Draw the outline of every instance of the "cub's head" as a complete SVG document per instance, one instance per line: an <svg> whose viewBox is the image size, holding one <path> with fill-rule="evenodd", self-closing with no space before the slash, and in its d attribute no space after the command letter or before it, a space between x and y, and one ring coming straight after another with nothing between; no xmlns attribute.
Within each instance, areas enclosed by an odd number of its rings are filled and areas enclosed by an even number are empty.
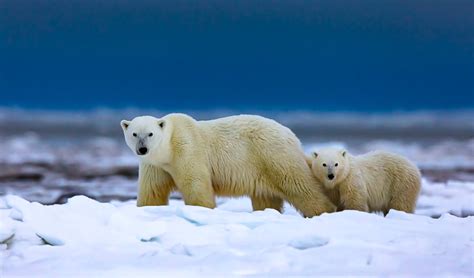
<svg viewBox="0 0 474 278"><path fill-rule="evenodd" d="M324 185L327 189L332 189L343 180L346 178L349 171L349 162L347 152L346 150L330 148L326 148L312 153L312 161L311 165L312 171L316 178L320 180Z"/></svg>
<svg viewBox="0 0 474 278"><path fill-rule="evenodd" d="M166 124L164 120L149 116L135 117L132 121L122 120L121 122L121 126L123 130L126 142L129 147L134 153L140 157L145 157L149 154L156 150L160 145L163 139L165 126Z"/></svg>

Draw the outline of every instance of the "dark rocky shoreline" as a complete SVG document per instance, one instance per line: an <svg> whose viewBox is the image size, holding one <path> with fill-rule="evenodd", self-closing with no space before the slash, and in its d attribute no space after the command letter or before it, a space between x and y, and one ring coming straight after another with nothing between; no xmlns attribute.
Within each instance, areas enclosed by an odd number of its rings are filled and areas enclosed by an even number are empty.
<svg viewBox="0 0 474 278"><path fill-rule="evenodd" d="M84 195L102 202L107 202L113 200L124 201L136 198L136 188L138 173L138 166L128 166L124 165L95 168L80 164L53 164L42 162L37 163L29 162L20 164L12 164L0 163L0 195L9 194L19 195L31 201L37 201L46 204L56 204L66 202L68 198L77 195ZM474 168L462 168L444 169L422 168L421 171L424 178L431 182L442 183L449 181L474 181Z"/></svg>

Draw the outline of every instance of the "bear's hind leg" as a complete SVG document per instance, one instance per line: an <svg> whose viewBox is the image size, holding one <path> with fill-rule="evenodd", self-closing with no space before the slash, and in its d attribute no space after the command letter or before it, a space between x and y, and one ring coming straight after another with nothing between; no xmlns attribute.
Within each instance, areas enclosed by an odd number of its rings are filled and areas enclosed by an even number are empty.
<svg viewBox="0 0 474 278"><path fill-rule="evenodd" d="M294 195L288 195L287 200L291 205L301 212L304 217L311 217L320 215L323 213L332 212L336 212L336 206L330 202L328 198L324 194L320 194L310 193L305 196L301 196L308 193L301 193Z"/></svg>
<svg viewBox="0 0 474 278"><path fill-rule="evenodd" d="M406 212L409 213L414 213L416 205L416 199L412 200L410 198L406 198L406 196L394 196L390 202L389 207L389 209L393 209ZM388 209L387 212L388 214Z"/></svg>
<svg viewBox="0 0 474 278"><path fill-rule="evenodd" d="M281 213L283 209L283 199L279 198L280 197L268 196L253 196L251 197L252 205L254 211L263 210L267 208L271 208L276 210L280 212Z"/></svg>
<svg viewBox="0 0 474 278"><path fill-rule="evenodd" d="M389 203L389 209L394 209L402 211L409 213L414 213L416 206L417 201L421 188L421 178L418 170L415 168L407 170L406 173L400 174L398 178L392 186L392 197Z"/></svg>
<svg viewBox="0 0 474 278"><path fill-rule="evenodd" d="M324 193L321 187L311 179L304 179L302 180L294 180L286 186L282 187L283 194L285 195L287 201L294 207L303 214L304 217L310 217L317 216L323 213L328 212L336 212L336 207Z"/></svg>

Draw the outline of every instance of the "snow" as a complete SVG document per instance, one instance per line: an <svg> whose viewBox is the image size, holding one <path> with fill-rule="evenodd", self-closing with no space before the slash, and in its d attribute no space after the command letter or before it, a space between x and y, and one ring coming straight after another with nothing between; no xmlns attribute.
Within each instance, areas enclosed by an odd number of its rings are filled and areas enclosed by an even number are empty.
<svg viewBox="0 0 474 278"><path fill-rule="evenodd" d="M0 256L3 260L1 277L8 277L34 274L45 277L86 276L92 275L103 277L194 276L253 275L262 276L283 275L432 275L473 276L474 217L461 218L444 213L438 220L427 216L392 211L386 216L350 211L322 215L310 219L299 216L293 208L286 206L284 215L270 209L252 213L249 199L218 199L219 207L213 210L200 207L186 206L180 201L172 200L169 206L149 207L138 208L133 201L101 203L83 196L72 197L65 205L45 205L29 202L17 196L8 195L0 198Z"/></svg>
<svg viewBox="0 0 474 278"><path fill-rule="evenodd" d="M426 180L422 180L422 188L419 199L418 198L416 213L419 214L436 217L445 213L449 213L457 216L474 215L474 183L472 182L449 181L445 183L434 183Z"/></svg>

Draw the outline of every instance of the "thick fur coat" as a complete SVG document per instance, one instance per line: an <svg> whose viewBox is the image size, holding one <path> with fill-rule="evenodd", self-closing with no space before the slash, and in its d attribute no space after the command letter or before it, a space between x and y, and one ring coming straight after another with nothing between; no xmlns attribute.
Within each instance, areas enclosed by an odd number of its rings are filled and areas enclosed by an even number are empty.
<svg viewBox="0 0 474 278"><path fill-rule="evenodd" d="M353 156L344 150L328 148L314 153L309 161L314 175L327 188L327 194L333 202L337 205L339 210L344 209L351 209L369 212L380 211L387 213L391 209L414 213L421 186L421 177L418 168L405 158L395 154L377 151L358 156Z"/></svg>
<svg viewBox="0 0 474 278"><path fill-rule="evenodd" d="M197 121L185 114L170 114L160 119L148 116L138 117L131 121L121 121L128 146L140 157L138 205L166 205L171 191L178 190L182 194L186 204L212 208L216 207L215 196L250 196L254 210L271 208L281 211L285 199L305 216L310 217L326 212L333 212L335 208L323 191L322 185L315 179L307 165L300 141L289 129L272 120L258 116L247 115L233 116L207 121Z"/></svg>

